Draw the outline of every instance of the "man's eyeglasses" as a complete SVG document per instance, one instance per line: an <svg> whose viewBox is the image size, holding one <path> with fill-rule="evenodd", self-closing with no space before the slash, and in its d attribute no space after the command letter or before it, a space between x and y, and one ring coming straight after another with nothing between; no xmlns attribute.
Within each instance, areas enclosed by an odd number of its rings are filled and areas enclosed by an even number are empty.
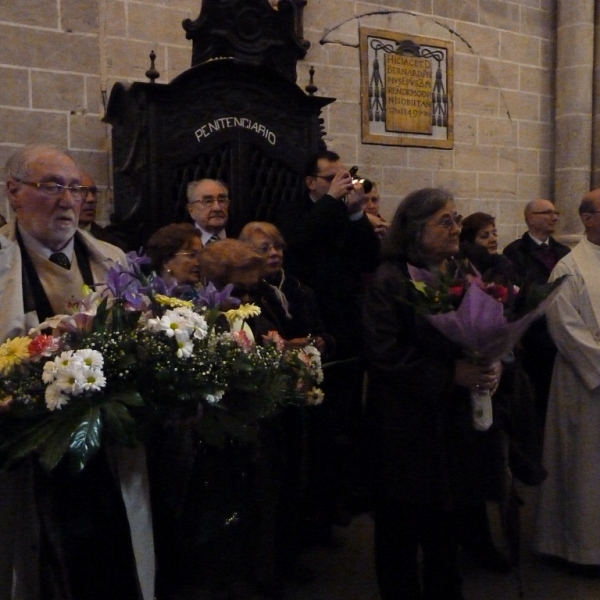
<svg viewBox="0 0 600 600"><path fill-rule="evenodd" d="M187 256L191 258L192 259L196 260L200 259L202 251L203 250L197 250L195 251L178 252L173 256Z"/></svg>
<svg viewBox="0 0 600 600"><path fill-rule="evenodd" d="M462 215L457 215L453 217L447 217L443 219L437 223L430 225L438 225L443 227L449 230L456 226L460 228L462 225Z"/></svg>
<svg viewBox="0 0 600 600"><path fill-rule="evenodd" d="M558 217L561 213L559 211L548 209L549 210L541 211L534 211L528 214L533 215L541 215L550 216L554 215Z"/></svg>
<svg viewBox="0 0 600 600"><path fill-rule="evenodd" d="M57 197L68 191L74 199L80 199L88 195L89 188L85 186L75 185L66 186L53 182L40 182L42 183L26 181L15 178L13 178L16 182L36 188L43 193L51 197Z"/></svg>
<svg viewBox="0 0 600 600"><path fill-rule="evenodd" d="M317 178L321 178L329 182L330 183L332 182L336 175L335 174L324 176L318 174L314 174L313 177Z"/></svg>
<svg viewBox="0 0 600 600"><path fill-rule="evenodd" d="M216 202L219 206L224 207L228 207L230 202L229 198L225 195L221 195L217 197L211 196L205 196L198 200L189 203L190 205L199 204L205 208L209 208L213 206Z"/></svg>

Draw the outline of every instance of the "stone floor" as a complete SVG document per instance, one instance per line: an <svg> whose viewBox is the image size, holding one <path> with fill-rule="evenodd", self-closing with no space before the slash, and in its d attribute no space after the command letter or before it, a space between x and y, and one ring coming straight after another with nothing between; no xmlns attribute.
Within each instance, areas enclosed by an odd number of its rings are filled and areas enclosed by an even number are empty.
<svg viewBox="0 0 600 600"><path fill-rule="evenodd" d="M522 486L518 491L525 503L521 510L522 541L520 569L502 576L479 569L463 556L462 563L464 582L463 590L466 600L575 600L600 600L600 579L573 575L563 568L541 562L530 550L537 489ZM316 548L305 556L305 563L313 569L317 575L315 581L301 586L292 586L286 589L285 600L379 600L374 574L372 550L373 534L372 519L367 513L354 519L352 526L335 529L334 542L331 547ZM498 520L496 507L490 504L489 511L496 543L501 549L505 547ZM201 590L188 589L180 600L206 600ZM242 600L260 600L261 596L240 590Z"/></svg>

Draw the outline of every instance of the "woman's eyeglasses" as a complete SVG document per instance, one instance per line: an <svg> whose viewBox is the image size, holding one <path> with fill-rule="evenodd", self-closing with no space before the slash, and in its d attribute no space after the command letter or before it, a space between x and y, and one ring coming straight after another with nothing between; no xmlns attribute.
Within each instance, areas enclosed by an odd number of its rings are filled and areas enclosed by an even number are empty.
<svg viewBox="0 0 600 600"><path fill-rule="evenodd" d="M263 254L267 254L271 249L273 249L277 251L283 251L285 247L285 245L281 243L273 243L269 244L263 244L259 246L255 247L257 251Z"/></svg>
<svg viewBox="0 0 600 600"><path fill-rule="evenodd" d="M462 225L462 215L456 215L452 217L447 217L436 223L429 224L436 226L438 225L450 230L455 226L460 228Z"/></svg>

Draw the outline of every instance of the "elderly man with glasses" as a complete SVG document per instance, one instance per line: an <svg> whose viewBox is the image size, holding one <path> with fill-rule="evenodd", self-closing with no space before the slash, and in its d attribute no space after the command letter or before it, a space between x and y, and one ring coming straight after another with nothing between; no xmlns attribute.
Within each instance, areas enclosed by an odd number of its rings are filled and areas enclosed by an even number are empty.
<svg viewBox="0 0 600 600"><path fill-rule="evenodd" d="M525 206L524 215L528 230L522 237L512 242L502 252L512 263L516 272L523 280L541 284L546 283L555 265L571 251L569 247L558 242L552 237L560 214L553 203L546 199L538 199L530 202ZM523 339L524 352L523 366L530 378L535 390L537 412L542 426L544 422L552 373L552 367L556 353L556 348L547 330L546 319L542 318L532 324Z"/></svg>
<svg viewBox="0 0 600 600"><path fill-rule="evenodd" d="M151 523L144 455L141 449L124 449L118 454L103 448L81 474L74 475L63 460L49 475L34 457L25 458L16 468L0 475L0 599L21 598L26 600L74 598L88 600L107 598L123 600L152 600L154 593L154 562ZM7 196L16 218L0 229L0 341L27 334L30 329L51 316L68 312L70 306L82 299L84 283L90 286L106 280L107 270L116 262L125 262L125 256L120 249L98 240L77 228L80 211L89 189L81 184L81 174L72 157L62 149L48 145L23 147L10 157L6 166Z"/></svg>
<svg viewBox="0 0 600 600"><path fill-rule="evenodd" d="M509 258L520 276L529 280L539 283L547 282L551 272L557 262L570 251L568 247L558 242L552 237L560 214L551 201L544 199L537 199L528 203L525 208L524 215L528 230L521 238L512 242L504 249L503 254Z"/></svg>
<svg viewBox="0 0 600 600"><path fill-rule="evenodd" d="M188 211L197 229L202 233L202 245L205 246L213 242L227 237L225 228L228 222L229 199L227 186L219 180L207 179L190 182L187 187Z"/></svg>

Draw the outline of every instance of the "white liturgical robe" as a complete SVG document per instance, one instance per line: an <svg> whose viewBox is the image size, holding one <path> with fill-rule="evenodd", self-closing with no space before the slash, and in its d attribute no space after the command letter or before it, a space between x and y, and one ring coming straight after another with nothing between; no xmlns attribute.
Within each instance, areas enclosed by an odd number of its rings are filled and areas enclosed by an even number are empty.
<svg viewBox="0 0 600 600"><path fill-rule="evenodd" d="M600 565L600 247L584 238L571 254L562 259L552 272L551 281L567 274L555 303L547 310L548 328L559 350L554 365L545 431L543 463L549 474L540 489L534 543L535 549L542 553L560 557L574 563Z"/></svg>

